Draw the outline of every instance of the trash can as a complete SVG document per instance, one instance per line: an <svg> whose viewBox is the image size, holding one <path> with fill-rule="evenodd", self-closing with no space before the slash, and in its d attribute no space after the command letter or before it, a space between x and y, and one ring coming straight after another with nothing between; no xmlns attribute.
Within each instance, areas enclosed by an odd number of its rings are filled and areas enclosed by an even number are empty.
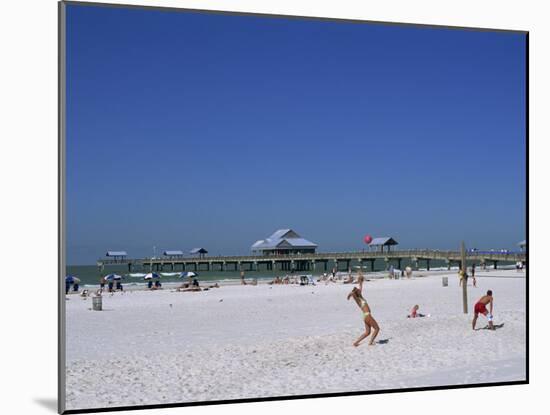
<svg viewBox="0 0 550 415"><path fill-rule="evenodd" d="M100 296L96 296L92 298L93 301L93 305L92 306L94 311L102 311L102 297Z"/></svg>
<svg viewBox="0 0 550 415"><path fill-rule="evenodd" d="M443 278L442 276L442 285L445 287L449 286L448 285L448 277L444 276Z"/></svg>

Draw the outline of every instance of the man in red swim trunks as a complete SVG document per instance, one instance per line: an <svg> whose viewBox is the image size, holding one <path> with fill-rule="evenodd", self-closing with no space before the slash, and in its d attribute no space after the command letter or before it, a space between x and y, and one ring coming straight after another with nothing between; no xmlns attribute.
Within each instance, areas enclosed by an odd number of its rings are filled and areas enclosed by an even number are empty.
<svg viewBox="0 0 550 415"><path fill-rule="evenodd" d="M474 317L472 323L472 328L475 330L477 319L479 314L482 314L487 317L488 321L489 329L494 330L493 321L493 298L492 291L488 290L486 295L480 298L474 307ZM490 308L489 313L486 307L488 303Z"/></svg>

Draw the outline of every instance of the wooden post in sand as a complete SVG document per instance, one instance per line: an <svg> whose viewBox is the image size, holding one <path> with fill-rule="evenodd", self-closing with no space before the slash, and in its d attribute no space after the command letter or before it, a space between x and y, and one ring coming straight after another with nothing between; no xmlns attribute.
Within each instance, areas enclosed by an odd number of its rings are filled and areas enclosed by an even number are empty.
<svg viewBox="0 0 550 415"><path fill-rule="evenodd" d="M461 243L461 272L463 300L463 310L464 314L468 314L467 293L467 288L466 269L467 271L466 264L466 260L465 245L463 240Z"/></svg>

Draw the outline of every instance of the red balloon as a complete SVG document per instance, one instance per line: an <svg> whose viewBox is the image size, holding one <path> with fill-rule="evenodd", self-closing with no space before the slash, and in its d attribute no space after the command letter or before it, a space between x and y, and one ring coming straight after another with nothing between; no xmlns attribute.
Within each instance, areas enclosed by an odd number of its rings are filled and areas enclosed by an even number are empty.
<svg viewBox="0 0 550 415"><path fill-rule="evenodd" d="M364 242L367 244L370 244L371 243L373 239L371 235L366 235L364 238Z"/></svg>

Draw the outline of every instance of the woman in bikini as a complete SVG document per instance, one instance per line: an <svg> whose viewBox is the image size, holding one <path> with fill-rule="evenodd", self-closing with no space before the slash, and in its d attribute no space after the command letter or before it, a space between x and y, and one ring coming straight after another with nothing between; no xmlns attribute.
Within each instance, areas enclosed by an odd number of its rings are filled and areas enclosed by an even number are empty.
<svg viewBox="0 0 550 415"><path fill-rule="evenodd" d="M365 331L353 344L356 348L360 343L360 342L366 338L370 335L372 328L372 335L368 345L374 345L374 341L380 330L378 324L371 314L371 311L366 301L363 297L360 289L355 286L348 296L347 299L353 298L362 312L362 315L365 326ZM362 288L362 278L360 281L360 285Z"/></svg>

